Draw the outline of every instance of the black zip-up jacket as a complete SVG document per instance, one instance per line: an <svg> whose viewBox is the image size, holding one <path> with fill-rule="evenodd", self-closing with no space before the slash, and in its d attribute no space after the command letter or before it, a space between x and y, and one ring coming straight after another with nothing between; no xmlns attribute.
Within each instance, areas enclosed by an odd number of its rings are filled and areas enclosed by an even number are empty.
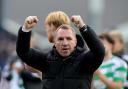
<svg viewBox="0 0 128 89"><path fill-rule="evenodd" d="M29 47L30 43L31 32L23 32L21 27L18 34L17 47L17 53L22 60L29 65L42 71L44 75L43 79L43 89L90 89L92 77L95 70L99 67L103 60L105 51L103 46L98 37L95 33L91 28L87 26L87 30L85 32L86 27L85 26L80 29L80 31L82 36L90 50L90 51L87 52L78 46L77 46L75 50L71 55L66 58L64 58L58 54L54 46L53 49L47 53L41 52L39 50L33 49Z"/></svg>

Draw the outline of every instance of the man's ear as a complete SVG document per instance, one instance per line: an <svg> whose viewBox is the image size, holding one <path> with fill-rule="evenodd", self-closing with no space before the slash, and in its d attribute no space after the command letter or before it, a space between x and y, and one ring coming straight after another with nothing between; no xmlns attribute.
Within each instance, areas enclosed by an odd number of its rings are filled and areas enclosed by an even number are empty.
<svg viewBox="0 0 128 89"><path fill-rule="evenodd" d="M77 38L75 38L75 41L77 47Z"/></svg>
<svg viewBox="0 0 128 89"><path fill-rule="evenodd" d="M56 36L54 36L53 41L52 39L53 43L55 43L56 39Z"/></svg>
<svg viewBox="0 0 128 89"><path fill-rule="evenodd" d="M54 41L54 46L56 49L56 43Z"/></svg>
<svg viewBox="0 0 128 89"><path fill-rule="evenodd" d="M56 38L54 37L53 41L55 48L56 46Z"/></svg>

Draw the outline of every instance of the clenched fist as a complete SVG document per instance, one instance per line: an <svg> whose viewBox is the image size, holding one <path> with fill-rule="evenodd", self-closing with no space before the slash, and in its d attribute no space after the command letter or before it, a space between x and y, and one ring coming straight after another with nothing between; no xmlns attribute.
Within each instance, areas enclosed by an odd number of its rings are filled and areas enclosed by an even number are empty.
<svg viewBox="0 0 128 89"><path fill-rule="evenodd" d="M75 25L77 26L75 27L82 28L85 24L82 19L80 15L74 15L71 17L71 20L74 24Z"/></svg>
<svg viewBox="0 0 128 89"><path fill-rule="evenodd" d="M29 16L25 19L23 27L27 30L32 28L37 24L38 20L37 16Z"/></svg>

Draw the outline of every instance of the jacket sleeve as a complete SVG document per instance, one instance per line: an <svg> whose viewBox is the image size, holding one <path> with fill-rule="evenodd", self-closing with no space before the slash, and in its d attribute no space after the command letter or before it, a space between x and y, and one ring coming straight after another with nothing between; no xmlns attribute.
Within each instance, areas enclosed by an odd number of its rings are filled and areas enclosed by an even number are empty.
<svg viewBox="0 0 128 89"><path fill-rule="evenodd" d="M22 28L21 26L18 33L18 37L16 45L16 50L18 55L22 60L23 61L27 64L41 71L42 71L43 67L45 67L46 63L45 61L46 59L45 54L41 52L38 50L30 48L30 44L31 32L24 32L23 33Z"/></svg>
<svg viewBox="0 0 128 89"><path fill-rule="evenodd" d="M82 60L83 58L82 63L82 65L84 70L88 70L87 71L92 73L93 72L99 67L103 60L105 52L104 46L103 45L100 41L98 37L94 31L88 26L86 28L85 26L81 28L80 31L81 34L83 38L87 44L88 48L89 46L89 51L85 53L83 53ZM87 69L84 69L85 68Z"/></svg>

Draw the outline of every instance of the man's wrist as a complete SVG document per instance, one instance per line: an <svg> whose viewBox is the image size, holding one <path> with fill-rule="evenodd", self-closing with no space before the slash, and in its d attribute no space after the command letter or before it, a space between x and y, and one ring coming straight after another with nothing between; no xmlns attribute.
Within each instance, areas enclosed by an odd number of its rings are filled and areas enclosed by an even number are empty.
<svg viewBox="0 0 128 89"><path fill-rule="evenodd" d="M22 31L25 32L29 32L33 29L26 29L25 26L22 26Z"/></svg>
<svg viewBox="0 0 128 89"><path fill-rule="evenodd" d="M83 27L83 26L87 26L86 25L85 23L81 23L79 26L79 29Z"/></svg>
<svg viewBox="0 0 128 89"><path fill-rule="evenodd" d="M87 25L85 24L80 28L78 29L82 32L86 32L87 30Z"/></svg>

